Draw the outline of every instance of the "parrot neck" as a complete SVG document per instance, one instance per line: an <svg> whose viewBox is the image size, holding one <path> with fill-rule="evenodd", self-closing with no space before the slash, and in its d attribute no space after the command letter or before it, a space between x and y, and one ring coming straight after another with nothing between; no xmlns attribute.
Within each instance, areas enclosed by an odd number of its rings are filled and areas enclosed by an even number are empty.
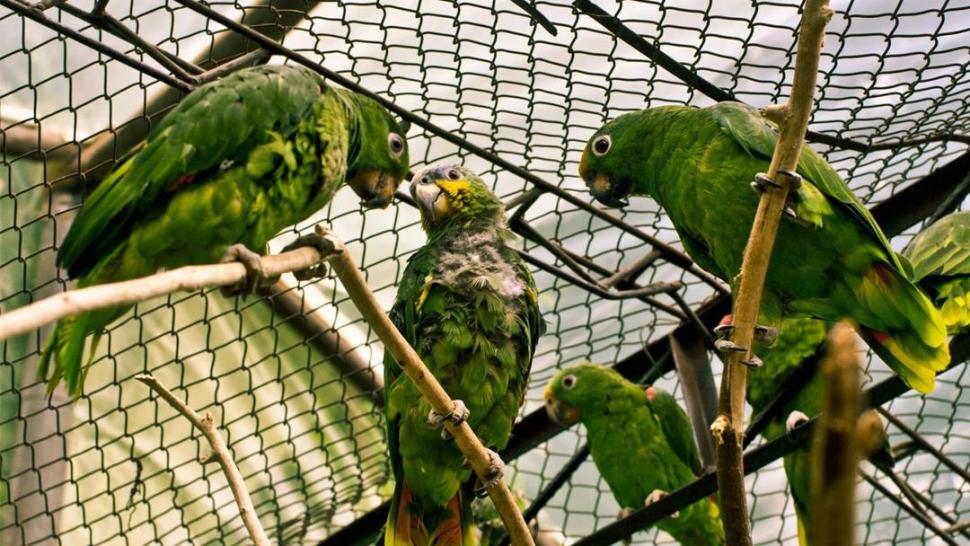
<svg viewBox="0 0 970 546"><path fill-rule="evenodd" d="M641 144L640 150L631 160L632 172L636 181L634 194L652 197L662 206L666 206L667 190L671 185L675 185L684 171L696 168L697 158L702 157L709 139L704 137L704 132L709 129L698 114L704 112L695 108L683 107L660 107L644 111L646 115L636 137Z"/></svg>

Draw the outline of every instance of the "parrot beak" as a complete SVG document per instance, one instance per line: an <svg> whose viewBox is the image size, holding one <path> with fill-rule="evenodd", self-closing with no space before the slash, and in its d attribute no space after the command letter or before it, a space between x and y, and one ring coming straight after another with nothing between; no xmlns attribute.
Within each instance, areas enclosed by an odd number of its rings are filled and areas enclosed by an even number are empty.
<svg viewBox="0 0 970 546"><path fill-rule="evenodd" d="M442 197L443 191L438 185L431 181L425 176L420 180L412 181L410 188L411 195L424 216L433 222L441 218L448 210L448 200Z"/></svg>
<svg viewBox="0 0 970 546"><path fill-rule="evenodd" d="M352 178L346 180L348 184L361 199L361 204L367 208L385 208L391 204L398 186L402 178L374 169L365 169L357 172Z"/></svg>
<svg viewBox="0 0 970 546"><path fill-rule="evenodd" d="M579 408L569 403L557 399L554 395L551 389L551 384L544 390L545 407L547 414L552 421L563 428L567 428L579 421L581 414Z"/></svg>
<svg viewBox="0 0 970 546"><path fill-rule="evenodd" d="M607 207L616 208L623 208L629 204L627 197L633 184L620 183L616 184L603 174L587 175L586 182L592 196L599 202Z"/></svg>

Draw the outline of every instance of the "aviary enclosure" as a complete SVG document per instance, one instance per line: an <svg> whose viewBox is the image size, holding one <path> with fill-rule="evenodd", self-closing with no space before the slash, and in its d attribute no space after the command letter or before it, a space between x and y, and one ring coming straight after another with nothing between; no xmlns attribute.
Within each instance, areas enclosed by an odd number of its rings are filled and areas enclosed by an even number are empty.
<svg viewBox="0 0 970 546"><path fill-rule="evenodd" d="M675 543L652 525L715 490L714 467L663 500L626 518L589 456L585 428L553 425L543 407L543 389L559 369L586 360L615 367L626 379L670 390L700 424L710 425L716 410L715 382L723 370L709 334L731 307L728 285L690 261L670 220L652 199L637 198L624 209L606 209L591 199L576 169L588 138L610 118L647 107L735 100L759 107L784 101L792 91L799 2L631 1L371 1L0 0L0 304L3 314L73 287L54 259L73 218L104 175L194 87L244 67L267 63L308 65L332 84L378 95L407 120L412 172L440 162L461 163L480 174L506 205L519 253L533 274L547 331L538 341L524 403L503 456L506 479L541 544L608 544L632 534L633 543ZM0 364L0 544L233 544L250 540L222 471L198 461L210 447L188 422L133 378L149 372L195 410L211 413L242 475L261 524L276 544L374 544L384 523L393 486L386 446L382 370L383 346L333 275L303 283L288 276L249 298L224 296L212 288L146 300L109 326L88 371L83 395L75 400L61 387L49 394L35 370L50 327L3 340ZM807 142L829 161L873 215L898 251L925 225L961 208L970 185L970 2L832 2ZM865 356L865 403L880 408L895 462L892 469L860 464L855 538L862 544L970 544L970 442L966 369L970 348L960 334L951 340L952 362L928 396L911 391L876 357ZM342 189L323 210L273 239L271 252L322 222L343 240L384 309L390 309L405 262L426 240L405 182L392 207L363 214L356 195ZM781 456L810 443L806 426L768 442L757 434L806 381L804 372L785 383L763 413L749 412L744 461L754 544L796 544L795 515ZM473 506L486 544L498 544L505 532L486 499ZM698 425L701 453L710 453L710 436Z"/></svg>

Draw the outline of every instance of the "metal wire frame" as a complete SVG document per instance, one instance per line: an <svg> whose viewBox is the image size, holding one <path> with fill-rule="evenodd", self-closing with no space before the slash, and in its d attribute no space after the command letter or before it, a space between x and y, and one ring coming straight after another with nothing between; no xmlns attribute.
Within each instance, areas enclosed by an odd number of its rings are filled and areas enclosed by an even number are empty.
<svg viewBox="0 0 970 546"><path fill-rule="evenodd" d="M534 187L509 201L511 206L519 206L510 224L523 236L547 249L574 273L569 274L550 264L530 258L530 262L602 297L611 299L638 298L685 321L681 328L698 329L708 335L707 329L725 308L726 293L722 285L695 266L685 255L545 180L392 103L240 23L227 18L193 0L177 0L180 4L222 24L262 48L228 65L206 71L196 64L178 60L145 42L103 11L107 1L99 0L90 14L62 2L46 2L35 7L11 0L0 0L0 4L185 93L204 81L249 64L265 61L271 52L285 56L316 71L343 86L372 97L392 111L432 133L532 183ZM551 194L643 240L653 248L632 265L615 272L605 271L584 257L577 256L536 232L523 218L526 210L544 193ZM953 177L953 171L966 173L970 154L963 155L896 195L917 195L920 199L890 199L873 209L878 219L882 210L902 209L903 215L888 211L882 215L900 225L908 219L927 217L926 210L934 211L951 206L967 193L968 182L965 176ZM692 87L719 101L735 98L669 57L588 0L578 0L574 6ZM630 534L714 490L713 476L709 474L661 501L585 538L580 544L602 544L621 533ZM631 281L660 257L690 272L722 294L695 313L676 294L677 285L641 287ZM53 5L136 46L172 72L173 77L46 17L41 10ZM966 135L946 134L872 145L810 132L809 139L836 147L863 152L912 146L939 141L970 142ZM503 456L512 459L556 434L542 414L532 414L516 425L516 438L523 440L509 446ZM746 468L752 472L805 443L810 425L787 437L754 449L746 456ZM669 342L663 339L616 364L629 377L633 370L641 370L645 358L665 365L651 368L658 375L669 371ZM879 384L870 391L874 405L906 392L901 382L894 378ZM384 521L378 508L327 539L323 544L335 543L357 529L364 530L369 523ZM670 307L650 297L658 293L671 293L680 309ZM566 483L570 473L566 468L551 485ZM960 524L951 521L949 532L961 532ZM885 228L890 235L903 231L898 226ZM539 500L552 496L545 490ZM925 450L925 440L917 445ZM537 503L532 511L541 509Z"/></svg>

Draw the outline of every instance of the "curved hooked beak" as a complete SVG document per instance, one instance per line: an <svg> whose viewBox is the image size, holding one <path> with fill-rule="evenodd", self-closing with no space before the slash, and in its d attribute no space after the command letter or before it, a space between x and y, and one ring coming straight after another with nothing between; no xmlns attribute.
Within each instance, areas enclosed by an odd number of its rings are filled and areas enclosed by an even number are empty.
<svg viewBox="0 0 970 546"><path fill-rule="evenodd" d="M615 183L602 173L588 176L586 182L591 194L597 201L606 206L614 208L622 208L630 204L627 198L633 185L624 183Z"/></svg>
<svg viewBox="0 0 970 546"><path fill-rule="evenodd" d="M410 192L420 210L429 220L434 221L446 211L447 207L447 201L438 199L442 196L443 191L436 183L428 183L412 182L410 188Z"/></svg>
<svg viewBox="0 0 970 546"><path fill-rule="evenodd" d="M580 409L572 404L557 399L552 392L551 386L547 386L544 392L545 406L546 411L550 419L555 423L563 428L567 428L580 420L581 414Z"/></svg>
<svg viewBox="0 0 970 546"><path fill-rule="evenodd" d="M385 208L391 204L398 186L401 182L401 178L376 169L365 169L357 172L352 178L346 180L348 184L361 199L361 204L367 208Z"/></svg>

